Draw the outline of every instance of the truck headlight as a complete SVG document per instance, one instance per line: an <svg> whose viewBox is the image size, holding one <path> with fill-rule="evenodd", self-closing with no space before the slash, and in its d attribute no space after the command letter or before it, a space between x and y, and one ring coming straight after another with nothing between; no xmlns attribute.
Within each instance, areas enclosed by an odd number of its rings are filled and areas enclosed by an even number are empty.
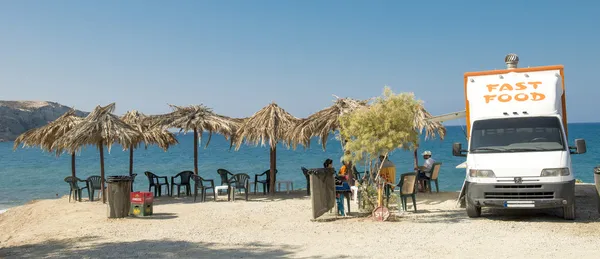
<svg viewBox="0 0 600 259"><path fill-rule="evenodd" d="M546 168L548 169L543 169L541 173L541 177L551 177L562 176L566 176L570 175L570 173L569 168Z"/></svg>
<svg viewBox="0 0 600 259"><path fill-rule="evenodd" d="M470 169L469 172L469 176L472 177L491 178L495 178L495 175L493 171L491 170L484 170Z"/></svg>

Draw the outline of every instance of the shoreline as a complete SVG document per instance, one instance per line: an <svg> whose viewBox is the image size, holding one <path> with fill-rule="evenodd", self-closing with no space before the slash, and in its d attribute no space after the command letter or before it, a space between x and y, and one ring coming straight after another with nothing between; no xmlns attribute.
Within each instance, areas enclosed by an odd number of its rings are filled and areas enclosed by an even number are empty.
<svg viewBox="0 0 600 259"><path fill-rule="evenodd" d="M2 214L6 212L11 209L22 207L30 203L43 201L54 200L59 200L69 196L66 193L65 195L55 198L37 199L33 199L18 205L7 207L2 208L4 209L0 209L0 214ZM584 183L576 183L576 185L587 186L587 185L591 186L595 188L595 184L593 183L588 183L582 182ZM440 193L460 193L461 190L457 190L455 191L440 191ZM294 192L304 192L306 191L305 187L300 189L294 189ZM177 197L175 196L171 197L165 196L160 197L163 199L168 198L176 199ZM280 193L277 194L279 195L286 195L284 190ZM88 202L90 201L85 200L85 198L83 202Z"/></svg>

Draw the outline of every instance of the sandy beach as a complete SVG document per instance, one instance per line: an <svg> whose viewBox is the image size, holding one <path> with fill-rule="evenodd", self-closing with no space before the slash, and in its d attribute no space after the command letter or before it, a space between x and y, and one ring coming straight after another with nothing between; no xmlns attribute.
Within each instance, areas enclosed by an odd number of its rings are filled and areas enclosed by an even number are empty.
<svg viewBox="0 0 600 259"><path fill-rule="evenodd" d="M130 258L134 257L159 258L384 258L597 258L600 218L596 209L593 185L577 185L577 218L575 222L562 220L560 211L494 211L484 210L484 217L480 219L469 219L464 210L455 207L457 193L419 194L416 212L405 212L395 216L388 222L375 222L368 218L356 217L356 203L352 204L353 214L349 217L324 216L323 220L311 221L310 201L303 191L279 194L273 199L260 195L251 195L249 201L226 202L226 196L220 196L218 202L193 203L191 198L158 198L155 202L153 217L142 218L107 219L106 206L98 202L69 203L68 198L34 201L22 206L11 209L0 215L0 258Z"/></svg>

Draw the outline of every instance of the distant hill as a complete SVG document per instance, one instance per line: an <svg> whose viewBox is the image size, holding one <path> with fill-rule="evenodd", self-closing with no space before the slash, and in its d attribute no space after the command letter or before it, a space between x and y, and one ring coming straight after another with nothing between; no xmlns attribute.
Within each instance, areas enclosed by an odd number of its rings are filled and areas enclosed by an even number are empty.
<svg viewBox="0 0 600 259"><path fill-rule="evenodd" d="M71 108L54 102L40 101L0 101L0 142L5 141L13 141L22 133L30 129L42 126L56 119L69 110ZM86 116L90 113L77 110L76 113L79 116Z"/></svg>

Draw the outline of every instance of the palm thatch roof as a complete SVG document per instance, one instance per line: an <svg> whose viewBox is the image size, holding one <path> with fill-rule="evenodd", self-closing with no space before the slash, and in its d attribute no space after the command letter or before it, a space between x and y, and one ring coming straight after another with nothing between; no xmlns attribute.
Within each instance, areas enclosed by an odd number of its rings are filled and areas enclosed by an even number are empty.
<svg viewBox="0 0 600 259"><path fill-rule="evenodd" d="M414 119L415 128L421 133L425 132L425 138L426 140L430 138L435 138L436 134L442 141L445 137L446 133L446 129L441 122L433 122L428 119L434 117L428 112L427 112L422 104L420 104L419 107L415 113L415 121Z"/></svg>
<svg viewBox="0 0 600 259"><path fill-rule="evenodd" d="M231 118L231 119L233 123L233 134L229 136L225 135L225 139L229 141L230 143L230 149L232 149L235 144L237 137L237 132L245 122L248 118L247 117L245 118Z"/></svg>
<svg viewBox="0 0 600 259"><path fill-rule="evenodd" d="M195 174L198 174L198 157L197 153L198 143L198 139L202 137L202 133L205 131L209 131L209 137L206 146L208 146L213 133L218 133L223 135L227 138L231 137L234 135L240 121L228 117L216 114L209 108L203 105L194 105L182 107L173 105L170 105L173 110L172 112L167 114L150 116L147 120L151 125L164 128L178 128L185 133L192 130L194 133L194 170Z"/></svg>
<svg viewBox="0 0 600 259"><path fill-rule="evenodd" d="M170 132L163 127L153 126L146 120L148 116L140 112L135 110L131 110L121 117L124 122L135 128L142 133L144 143L146 147L150 144L154 144L156 145L165 151L172 145L179 144L174 134Z"/></svg>
<svg viewBox="0 0 600 259"><path fill-rule="evenodd" d="M86 117L70 131L65 134L54 146L59 150L67 150L71 152L75 151L86 145L107 146L109 153L113 143L118 143L125 149L131 146L137 146L143 139L141 132L123 121L118 117L112 113L115 108L115 102L103 107L98 106Z"/></svg>
<svg viewBox="0 0 600 259"><path fill-rule="evenodd" d="M345 114L353 111L359 108L367 106L368 100L360 100L349 98L340 98L335 95L336 99L333 105L315 113L304 119L293 128L290 132L289 140L292 147L296 148L297 144L301 144L306 147L309 147L311 138L315 137L319 137L324 151L330 133L338 130L340 126L339 121L339 117Z"/></svg>
<svg viewBox="0 0 600 259"><path fill-rule="evenodd" d="M24 133L17 138L14 143L14 150L21 144L25 147L34 146L38 146L43 150L51 152L55 149L57 157L63 151L55 147L56 142L83 120L83 118L76 116L76 110L72 109L60 116L60 117L44 126L34 129L32 129ZM76 177L75 158L75 152L71 152L71 162L72 176Z"/></svg>
<svg viewBox="0 0 600 259"><path fill-rule="evenodd" d="M20 135L14 142L14 149L15 149L22 144L24 148L29 147L38 146L42 149L49 152L53 152L53 147L56 141L63 136L84 119L77 116L75 110L71 109L55 120L42 127L31 129ZM57 155L61 153L57 151Z"/></svg>
<svg viewBox="0 0 600 259"><path fill-rule="evenodd" d="M287 112L276 104L275 103L271 103L260 110L250 117L243 119L237 119L242 123L239 127L236 133L233 141L237 151L245 138L247 144L261 145L264 146L268 142L269 146L274 149L279 141L286 143L290 143L288 132L292 130L301 120Z"/></svg>
<svg viewBox="0 0 600 259"><path fill-rule="evenodd" d="M211 109L203 105L193 105L182 107L183 106L170 105L173 110L171 113L159 115L148 116L149 123L155 126L159 126L165 128L176 128L185 133L192 131L202 132L207 131L210 133L209 140L213 133L218 133L223 135L228 138L235 134L241 120L232 118L214 113ZM202 137L200 133L198 137Z"/></svg>

